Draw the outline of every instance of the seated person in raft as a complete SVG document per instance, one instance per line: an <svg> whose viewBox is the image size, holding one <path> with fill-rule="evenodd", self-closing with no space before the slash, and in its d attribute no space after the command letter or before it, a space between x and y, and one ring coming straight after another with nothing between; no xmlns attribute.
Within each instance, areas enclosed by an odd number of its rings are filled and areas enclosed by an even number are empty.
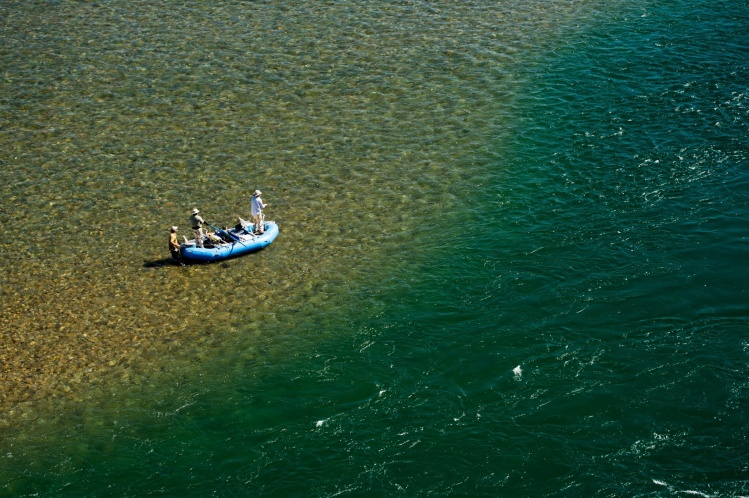
<svg viewBox="0 0 749 498"><path fill-rule="evenodd" d="M226 243L215 233L211 232L206 234L207 242L210 246L214 246L219 245Z"/></svg>

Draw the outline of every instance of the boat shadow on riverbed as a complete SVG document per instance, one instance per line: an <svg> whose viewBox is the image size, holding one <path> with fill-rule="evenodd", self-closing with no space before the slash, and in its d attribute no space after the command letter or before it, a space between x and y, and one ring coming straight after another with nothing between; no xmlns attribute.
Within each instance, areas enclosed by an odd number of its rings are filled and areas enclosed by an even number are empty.
<svg viewBox="0 0 749 498"><path fill-rule="evenodd" d="M143 267L146 268L179 267L199 266L211 264L215 262L207 262L184 260L181 264L168 257L156 260L144 260ZM220 262L219 266L223 268L227 268L230 266L226 261Z"/></svg>

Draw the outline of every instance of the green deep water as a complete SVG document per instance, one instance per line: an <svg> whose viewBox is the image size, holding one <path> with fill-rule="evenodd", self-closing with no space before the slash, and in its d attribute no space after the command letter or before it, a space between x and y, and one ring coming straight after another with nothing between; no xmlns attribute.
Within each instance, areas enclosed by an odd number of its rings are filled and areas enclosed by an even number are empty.
<svg viewBox="0 0 749 498"><path fill-rule="evenodd" d="M44 302L50 285L73 315L69 326L95 337L117 327L157 330L167 322L185 321L175 334L197 332L168 351L143 357L75 402L53 401L0 437L0 494L10 496L749 496L749 4L737 1L491 2L350 1L326 2L59 2L1 2L0 167L4 307ZM282 233L268 249L228 264L181 268L143 265L165 256L166 226L184 223L194 204L218 221L245 212L253 189L261 188ZM22 249L9 235L25 226ZM46 287L37 288L28 275L46 276ZM70 236L71 224L87 239Z"/></svg>

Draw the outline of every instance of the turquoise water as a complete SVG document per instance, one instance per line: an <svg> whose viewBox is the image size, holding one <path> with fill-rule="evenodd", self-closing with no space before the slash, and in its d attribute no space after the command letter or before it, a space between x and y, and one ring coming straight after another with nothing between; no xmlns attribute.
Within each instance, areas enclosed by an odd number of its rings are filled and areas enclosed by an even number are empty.
<svg viewBox="0 0 749 498"><path fill-rule="evenodd" d="M166 365L165 377L139 372L144 381L115 387L42 415L2 442L3 491L10 496L264 495L263 496L749 496L749 8L738 2L618 2L616 5L510 4L506 11L477 1L456 7L447 4L375 3L366 9L349 2L327 5L315 24L331 40L354 52L339 19L357 23L354 32L374 36L378 29L393 37L384 51L362 47L361 65L343 65L330 76L329 87L279 107L291 107L277 120L278 142L270 134L250 143L260 148L255 157L260 162L302 137L311 148L289 153L291 166L260 168L277 199L300 205L274 211L283 229L276 243L260 259L274 280L265 298L253 293L223 296L215 286L203 284L207 306L232 309L232 316L206 312L216 327L210 347L184 340L200 363L163 359L145 365ZM310 14L300 5L267 3L261 33ZM387 94L375 103L337 88L354 72ZM270 55L305 59L301 34L266 42ZM144 270L131 264L131 273L174 283L180 269ZM319 98L321 126L291 119ZM254 271L258 260L239 260L219 275ZM277 83L312 79L301 64ZM219 144L202 145L203 160L227 154ZM325 228L320 211L332 212L345 229ZM220 271L214 267L197 267L189 274L193 282ZM172 203L167 178L147 179ZM235 6L214 6L218 18L237 14ZM246 305L253 327L233 318ZM135 169L153 167L162 157L135 162ZM240 150L239 132L222 140ZM403 81L391 94L382 81ZM200 292L187 292L193 304L202 302Z"/></svg>

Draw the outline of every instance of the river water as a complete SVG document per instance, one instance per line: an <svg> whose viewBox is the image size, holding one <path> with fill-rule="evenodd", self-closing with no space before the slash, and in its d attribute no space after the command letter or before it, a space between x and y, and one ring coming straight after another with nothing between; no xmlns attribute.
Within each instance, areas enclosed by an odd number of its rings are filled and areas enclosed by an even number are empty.
<svg viewBox="0 0 749 498"><path fill-rule="evenodd" d="M262 495L267 496L748 496L749 253L748 6L728 1L503 2L333 2L67 1L3 2L0 6L0 143L2 296L0 492L10 496ZM250 192L259 188L282 232L270 248L223 264L180 267L166 264L168 228L175 223L189 237L188 212L197 206L211 224L229 225L249 216Z"/></svg>

